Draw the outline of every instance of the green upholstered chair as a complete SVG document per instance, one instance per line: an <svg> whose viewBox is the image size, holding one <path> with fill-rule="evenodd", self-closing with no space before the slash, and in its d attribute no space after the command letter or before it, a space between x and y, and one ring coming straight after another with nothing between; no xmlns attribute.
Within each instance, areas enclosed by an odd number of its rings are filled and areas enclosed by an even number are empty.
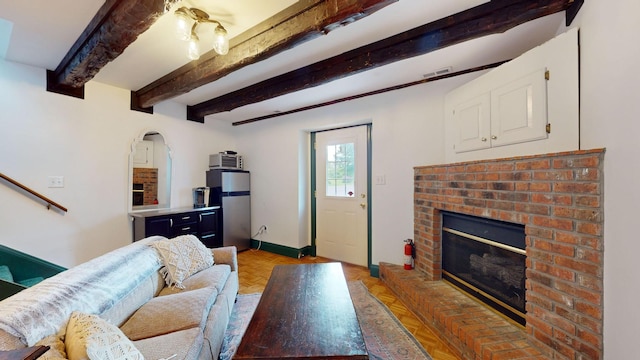
<svg viewBox="0 0 640 360"><path fill-rule="evenodd" d="M33 256L5 246L0 245L0 300L4 299L28 287L32 286L46 278L50 277L65 270L65 268Z"/></svg>

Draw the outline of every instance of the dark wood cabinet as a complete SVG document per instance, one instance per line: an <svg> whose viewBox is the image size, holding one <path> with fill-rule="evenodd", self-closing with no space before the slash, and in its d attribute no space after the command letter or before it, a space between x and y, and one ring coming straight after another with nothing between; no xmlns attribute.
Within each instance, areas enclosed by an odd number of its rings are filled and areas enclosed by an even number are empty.
<svg viewBox="0 0 640 360"><path fill-rule="evenodd" d="M171 235L175 237L181 235L189 235L189 234L199 236L198 225L198 214L194 212L186 212L171 216Z"/></svg>
<svg viewBox="0 0 640 360"><path fill-rule="evenodd" d="M203 211L198 214L199 218L198 226L200 235L199 238L206 246L211 248L223 246L222 238L219 234L218 227L220 219L219 213L221 209L212 209L209 211Z"/></svg>
<svg viewBox="0 0 640 360"><path fill-rule="evenodd" d="M151 236L158 235L170 238L181 235L191 234L197 236L207 247L212 248L222 246L222 241L220 236L218 236L220 206L200 208L185 208L156 210L131 214L133 222L133 242Z"/></svg>
<svg viewBox="0 0 640 360"><path fill-rule="evenodd" d="M144 237L156 235L166 236L166 234L171 234L171 222L170 217L166 216L159 216L146 219L144 228L142 233L145 234L139 238L134 238L134 240L139 240ZM134 235L135 233L135 226L137 221L134 217Z"/></svg>

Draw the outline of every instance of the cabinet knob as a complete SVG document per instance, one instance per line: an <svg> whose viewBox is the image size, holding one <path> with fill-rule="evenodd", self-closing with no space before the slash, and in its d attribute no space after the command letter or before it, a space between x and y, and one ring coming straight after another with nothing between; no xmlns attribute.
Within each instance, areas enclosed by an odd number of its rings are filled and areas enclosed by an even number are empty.
<svg viewBox="0 0 640 360"><path fill-rule="evenodd" d="M482 142L486 142L487 140L487 138L483 137L481 139Z"/></svg>
<svg viewBox="0 0 640 360"><path fill-rule="evenodd" d="M497 138L497 136L493 135L492 134L491 139L496 140Z"/></svg>

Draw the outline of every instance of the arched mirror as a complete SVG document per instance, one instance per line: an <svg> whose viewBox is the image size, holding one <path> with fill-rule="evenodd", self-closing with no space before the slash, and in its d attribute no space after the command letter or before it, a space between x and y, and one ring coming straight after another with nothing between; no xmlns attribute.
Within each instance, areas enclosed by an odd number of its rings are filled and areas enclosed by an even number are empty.
<svg viewBox="0 0 640 360"><path fill-rule="evenodd" d="M162 134L156 131L146 131L139 136L132 144L129 159L129 211L132 212L157 209L170 208L171 182L171 151Z"/></svg>

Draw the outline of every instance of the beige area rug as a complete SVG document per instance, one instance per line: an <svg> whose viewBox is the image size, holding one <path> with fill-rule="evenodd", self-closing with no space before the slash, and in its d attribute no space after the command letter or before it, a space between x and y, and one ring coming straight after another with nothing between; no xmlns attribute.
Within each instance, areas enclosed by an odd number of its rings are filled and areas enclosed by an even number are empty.
<svg viewBox="0 0 640 360"><path fill-rule="evenodd" d="M371 359L398 360L415 360L422 359L433 360L430 356L386 306L371 294L361 281L347 283L363 334L364 339ZM232 314L222 347L220 359L225 360L232 359L262 294L250 294L248 295L239 295Z"/></svg>

